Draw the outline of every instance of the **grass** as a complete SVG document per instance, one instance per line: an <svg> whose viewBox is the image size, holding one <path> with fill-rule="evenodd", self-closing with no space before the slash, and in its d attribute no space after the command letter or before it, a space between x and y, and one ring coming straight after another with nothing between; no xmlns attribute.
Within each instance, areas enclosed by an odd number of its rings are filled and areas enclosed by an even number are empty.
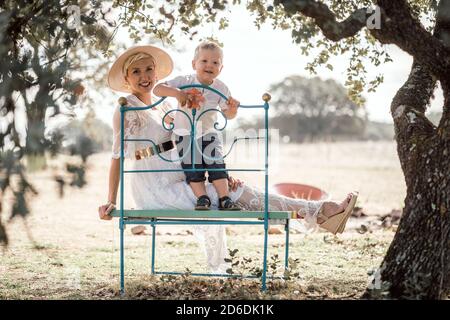
<svg viewBox="0 0 450 320"><path fill-rule="evenodd" d="M173 299L195 298L200 299L244 299L276 298L291 299L355 299L360 297L364 292L368 282L368 273L379 265L393 234L389 231L380 231L372 234L349 234L341 238L330 237L325 232L306 236L297 234L291 234L290 257L299 261L294 271L300 275L288 281L275 280L268 283L269 290L264 294L260 294L260 280L233 280L234 285L228 280L189 276L179 276L169 279L163 276L150 276L150 236L133 236L128 234L126 238L126 298ZM0 299L121 299L119 292L119 264L118 243L113 246L105 246L81 248L74 250L48 244L37 250L30 246L25 246L3 254L0 264L1 275ZM176 236L162 235L157 237L158 241L157 270L186 272L187 269L194 272L208 272L204 268L205 260L200 248L193 236ZM237 235L229 238L229 248L238 249L236 260L242 262L242 258L252 258L251 266L261 266L262 256L261 235ZM277 254L281 261L284 257L284 235L270 235L269 258ZM282 274L284 261L274 264L269 263L269 276L276 268L278 276ZM167 282L175 290L167 290Z"/></svg>

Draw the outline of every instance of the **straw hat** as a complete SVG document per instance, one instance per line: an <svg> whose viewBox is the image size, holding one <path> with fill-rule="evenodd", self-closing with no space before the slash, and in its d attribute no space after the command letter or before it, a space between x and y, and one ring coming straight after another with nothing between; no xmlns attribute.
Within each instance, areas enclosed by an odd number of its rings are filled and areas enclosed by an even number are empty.
<svg viewBox="0 0 450 320"><path fill-rule="evenodd" d="M111 89L118 91L130 93L130 89L126 85L125 76L123 73L123 66L128 57L137 53L144 53L150 55L154 58L156 70L156 76L158 80L160 80L168 76L172 72L173 66L173 62L171 58L168 53L161 49L154 46L148 45L143 45L139 46L135 46L127 50L118 57L113 64L110 69L108 75L108 84Z"/></svg>

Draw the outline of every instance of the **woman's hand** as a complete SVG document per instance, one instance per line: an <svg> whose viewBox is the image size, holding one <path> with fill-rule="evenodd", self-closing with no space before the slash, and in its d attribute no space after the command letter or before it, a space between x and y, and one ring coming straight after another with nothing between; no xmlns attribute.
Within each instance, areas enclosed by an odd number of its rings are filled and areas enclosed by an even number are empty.
<svg viewBox="0 0 450 320"><path fill-rule="evenodd" d="M236 191L238 187L242 186L244 184L241 180L233 178L234 177L229 176L228 179L228 185L230 190L232 191Z"/></svg>
<svg viewBox="0 0 450 320"><path fill-rule="evenodd" d="M103 205L98 208L99 218L103 220L111 220L112 218L113 217L109 215L110 212L115 209L115 204L111 203L106 203L108 204Z"/></svg>

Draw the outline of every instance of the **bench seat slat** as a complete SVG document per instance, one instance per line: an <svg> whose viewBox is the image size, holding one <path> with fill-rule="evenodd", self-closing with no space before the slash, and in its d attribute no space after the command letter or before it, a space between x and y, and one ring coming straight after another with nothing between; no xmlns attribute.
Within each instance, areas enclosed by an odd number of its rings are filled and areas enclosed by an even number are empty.
<svg viewBox="0 0 450 320"><path fill-rule="evenodd" d="M124 217L129 218L201 218L232 218L253 219L264 218L264 211L224 211L214 210L206 211L184 210L124 210ZM295 217L295 212L287 211L273 211L269 213L269 219L290 219ZM120 217L120 210L114 210L109 214L113 217Z"/></svg>

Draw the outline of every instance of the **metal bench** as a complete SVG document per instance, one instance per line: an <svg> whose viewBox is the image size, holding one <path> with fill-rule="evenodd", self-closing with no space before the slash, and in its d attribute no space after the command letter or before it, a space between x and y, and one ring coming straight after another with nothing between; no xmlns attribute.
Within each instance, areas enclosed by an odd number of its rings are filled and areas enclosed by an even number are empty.
<svg viewBox="0 0 450 320"><path fill-rule="evenodd" d="M120 238L120 290L123 295L125 291L124 264L124 230L126 224L146 224L152 227L151 274L184 274L180 272L155 271L156 247L156 225L192 225L196 224L217 225L259 225L264 226L264 232L263 265L261 279L262 284L261 289L266 291L268 238L268 227L270 219L282 220L286 230L285 245L285 268L288 269L289 241L289 219L297 217L295 212L285 211L268 211L268 120L270 94L263 94L264 105L240 105L239 108L246 109L264 109L265 123L264 130L265 159L264 168L248 169L226 169L223 171L238 171L265 172L265 188L264 211L224 211L214 210L206 211L184 210L130 210L124 209L124 174L129 173L138 174L142 172L165 172L184 171L183 169L173 170L166 169L156 170L124 170L124 141L145 141L155 145L153 141L146 139L124 139L124 118L125 112L136 110L143 110L153 108L162 102L165 97L153 104L145 107L129 107L125 98L119 98L121 117L121 146L120 169L120 204L119 209L112 211L111 216L119 218ZM195 139L195 124L205 111L197 116L196 110L192 108L191 135L191 145L192 169L185 169L191 171L199 171L203 170L194 168L195 158L194 146L198 149ZM181 87L179 89L200 88L212 91L224 99L228 99L220 92L207 86L195 84ZM173 108L165 114L161 125L167 130L174 129L164 123L165 116L172 112L185 112ZM230 277L230 274L213 274L191 273L196 276L215 276ZM229 150L224 157L228 155L236 142L240 140L245 140L250 138L244 137L235 139ZM156 154L165 161L173 161ZM226 125L225 115L225 126L216 130L223 130ZM245 277L256 278L250 275Z"/></svg>

